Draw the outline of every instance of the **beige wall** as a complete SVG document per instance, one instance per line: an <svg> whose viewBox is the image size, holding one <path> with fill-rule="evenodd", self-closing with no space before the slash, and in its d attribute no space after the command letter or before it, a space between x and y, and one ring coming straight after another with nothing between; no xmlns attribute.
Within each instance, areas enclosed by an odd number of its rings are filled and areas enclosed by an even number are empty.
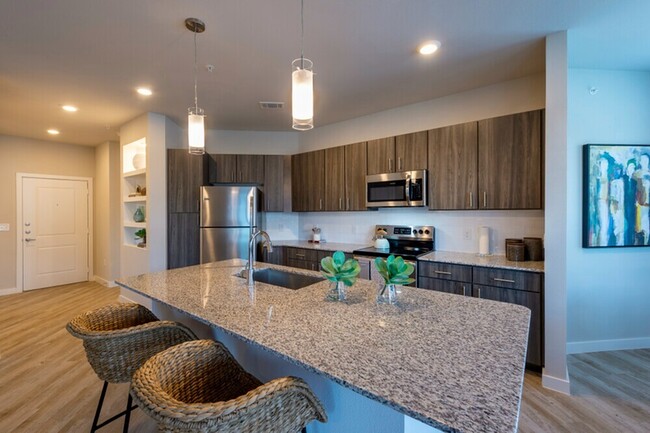
<svg viewBox="0 0 650 433"><path fill-rule="evenodd" d="M96 280L104 284L112 284L119 274L120 213L120 153L119 142L105 142L95 147L94 218L94 271Z"/></svg>
<svg viewBox="0 0 650 433"><path fill-rule="evenodd" d="M16 172L27 173L88 177L95 177L95 148L83 146L63 144L18 137L0 136L0 197L0 223L10 223L10 232L0 232L0 290L16 288Z"/></svg>

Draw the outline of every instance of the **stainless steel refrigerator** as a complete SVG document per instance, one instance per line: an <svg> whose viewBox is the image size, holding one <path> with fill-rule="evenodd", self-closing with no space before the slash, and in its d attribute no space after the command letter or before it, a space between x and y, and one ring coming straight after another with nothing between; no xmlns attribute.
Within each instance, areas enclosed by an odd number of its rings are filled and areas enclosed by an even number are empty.
<svg viewBox="0 0 650 433"><path fill-rule="evenodd" d="M262 220L259 208L260 190L255 186L229 185L201 187L200 246L201 263L237 258L248 259L248 244L251 232L262 228Z"/></svg>

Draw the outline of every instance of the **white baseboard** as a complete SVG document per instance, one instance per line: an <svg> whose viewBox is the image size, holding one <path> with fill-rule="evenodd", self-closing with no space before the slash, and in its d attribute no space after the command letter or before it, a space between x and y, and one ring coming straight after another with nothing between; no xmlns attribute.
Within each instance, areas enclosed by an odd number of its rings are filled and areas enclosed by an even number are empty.
<svg viewBox="0 0 650 433"><path fill-rule="evenodd" d="M621 350L646 349L650 347L650 337L641 337L639 338L618 339L608 340L596 340L577 342L567 342L567 354L576 354L594 352Z"/></svg>
<svg viewBox="0 0 650 433"><path fill-rule="evenodd" d="M114 283L116 282L107 280L99 276L95 275L93 278L93 280L106 287L110 287L109 288L118 286Z"/></svg>
<svg viewBox="0 0 650 433"><path fill-rule="evenodd" d="M21 293L23 292L19 289L17 288L6 288L4 289L0 289L0 296L3 296L13 294Z"/></svg>
<svg viewBox="0 0 650 433"><path fill-rule="evenodd" d="M554 377L549 375L543 374L542 377L542 383L543 387L549 389L568 395L570 395L570 383L568 379Z"/></svg>

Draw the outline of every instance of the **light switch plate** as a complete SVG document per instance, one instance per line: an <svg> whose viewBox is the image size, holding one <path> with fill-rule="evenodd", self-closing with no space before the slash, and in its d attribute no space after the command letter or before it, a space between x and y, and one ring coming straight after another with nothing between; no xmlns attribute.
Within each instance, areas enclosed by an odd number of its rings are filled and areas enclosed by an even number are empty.
<svg viewBox="0 0 650 433"><path fill-rule="evenodd" d="M0 226L0 231L4 231L8 232L10 230L10 226L9 223L1 223Z"/></svg>

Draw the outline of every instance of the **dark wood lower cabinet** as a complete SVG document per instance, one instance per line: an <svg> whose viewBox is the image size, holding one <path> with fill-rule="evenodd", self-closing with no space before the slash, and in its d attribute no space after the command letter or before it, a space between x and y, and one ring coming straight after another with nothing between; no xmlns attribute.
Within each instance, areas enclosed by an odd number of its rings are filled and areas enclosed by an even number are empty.
<svg viewBox="0 0 650 433"><path fill-rule="evenodd" d="M199 264L200 260L200 243L199 220L199 213L170 213L168 216L168 269L172 269Z"/></svg>
<svg viewBox="0 0 650 433"><path fill-rule="evenodd" d="M535 368L544 367L543 336L543 274L539 273L498 268L492 268L436 262L418 262L418 287L448 293L467 296L471 296L525 306L531 310L531 319L527 355L527 366Z"/></svg>
<svg viewBox="0 0 650 433"><path fill-rule="evenodd" d="M531 310L531 320L529 332L529 336L527 356L526 360L528 364L539 367L543 366L542 318L541 293L518 290L507 289L496 287L480 285L474 285L472 291L474 297L521 305Z"/></svg>

